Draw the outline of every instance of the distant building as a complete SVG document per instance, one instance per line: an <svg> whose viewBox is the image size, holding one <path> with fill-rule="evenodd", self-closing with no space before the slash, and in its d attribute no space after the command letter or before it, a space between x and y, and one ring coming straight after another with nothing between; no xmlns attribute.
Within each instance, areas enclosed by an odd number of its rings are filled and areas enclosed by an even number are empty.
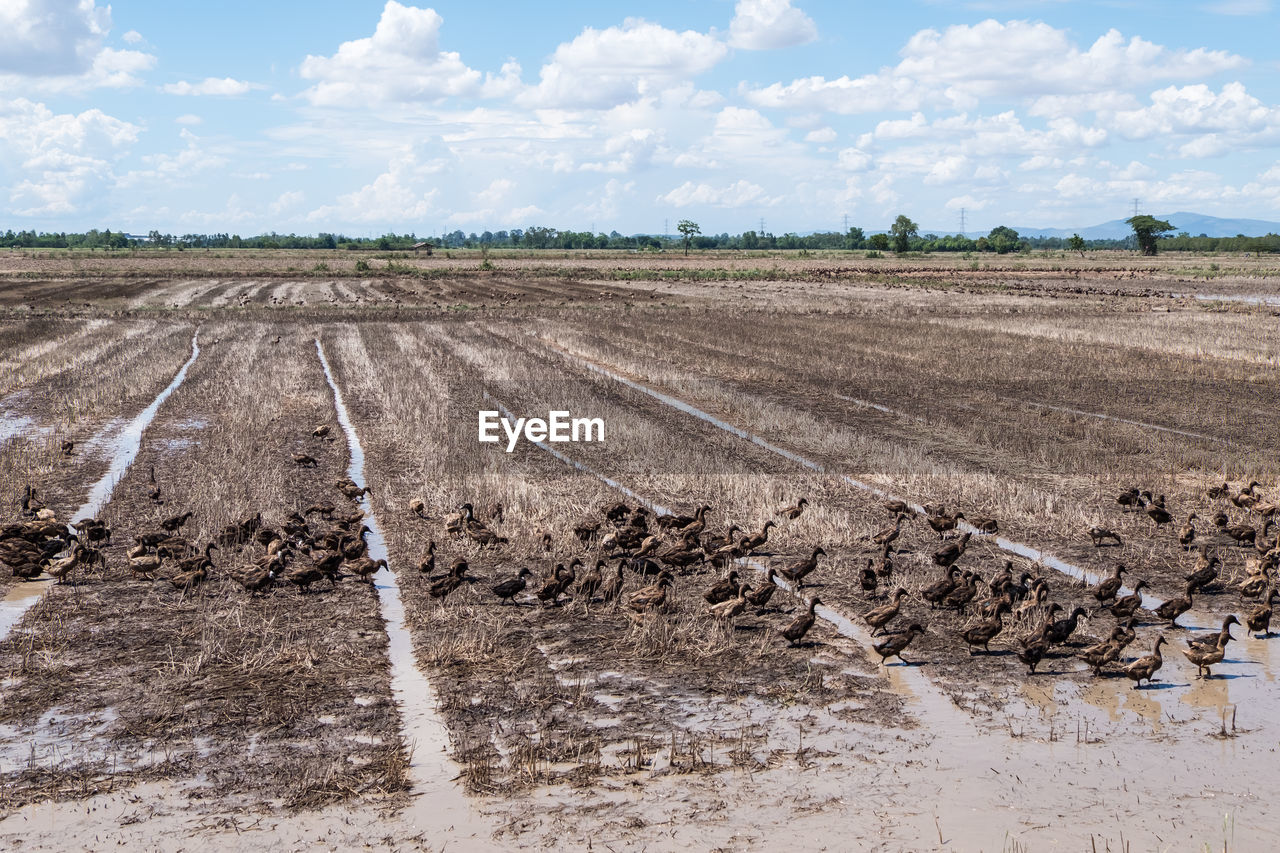
<svg viewBox="0 0 1280 853"><path fill-rule="evenodd" d="M427 255L431 256L433 252L433 247L431 243L423 241L413 244L412 248L416 254L421 250L425 250Z"/></svg>

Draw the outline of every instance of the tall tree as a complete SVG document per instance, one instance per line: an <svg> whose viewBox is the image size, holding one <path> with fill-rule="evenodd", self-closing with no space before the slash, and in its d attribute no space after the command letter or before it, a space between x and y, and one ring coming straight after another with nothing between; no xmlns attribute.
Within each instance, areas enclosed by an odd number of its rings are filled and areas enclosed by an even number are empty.
<svg viewBox="0 0 1280 853"><path fill-rule="evenodd" d="M1160 236L1174 230L1175 226L1165 221L1158 220L1148 215L1138 215L1128 218L1125 222L1133 228L1139 248L1144 255L1153 256L1157 254L1157 242Z"/></svg>
<svg viewBox="0 0 1280 853"><path fill-rule="evenodd" d="M684 248L684 255L688 255L691 242L694 236L701 234L700 227L697 223L687 219L683 219L678 222L677 229L683 238Z"/></svg>
<svg viewBox="0 0 1280 853"><path fill-rule="evenodd" d="M889 229L893 239L893 250L897 253L903 253L909 250L910 239L918 235L918 225L905 215L899 215Z"/></svg>
<svg viewBox="0 0 1280 853"><path fill-rule="evenodd" d="M1084 258L1085 243L1084 239L1080 237L1079 233L1074 233L1068 241L1068 248L1072 251L1077 251Z"/></svg>

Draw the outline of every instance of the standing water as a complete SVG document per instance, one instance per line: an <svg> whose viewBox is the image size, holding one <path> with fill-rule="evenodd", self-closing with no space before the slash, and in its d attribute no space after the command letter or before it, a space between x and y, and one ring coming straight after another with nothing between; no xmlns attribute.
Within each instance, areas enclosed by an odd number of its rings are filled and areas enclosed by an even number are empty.
<svg viewBox="0 0 1280 853"><path fill-rule="evenodd" d="M139 451L143 433L154 418L159 408L181 384L200 353L197 329L192 338L192 353L166 388L141 412L116 435L108 446L111 457L111 464L106 474L90 488L87 502L72 515L73 520L97 517L110 498L115 487L136 458ZM50 579L15 585L0 603L0 641L4 640L29 608L37 602L48 587Z"/></svg>
<svg viewBox="0 0 1280 853"><path fill-rule="evenodd" d="M416 799L403 815L434 842L447 839L457 841L468 839L488 843L489 830L476 818L456 780L461 770L448 756L449 735L445 724L436 712L437 700L434 690L414 661L412 640L405 619L405 612L395 574L387 568L381 568L373 577L388 636L388 652L391 668L391 688L401 715L402 725L411 753L410 764ZM364 488L364 452L321 344L316 338L315 345L327 382L333 394L338 421L346 436L350 457L347 474L358 487ZM359 500L369 532L367 536L368 556L375 560L389 560L386 544L367 494Z"/></svg>

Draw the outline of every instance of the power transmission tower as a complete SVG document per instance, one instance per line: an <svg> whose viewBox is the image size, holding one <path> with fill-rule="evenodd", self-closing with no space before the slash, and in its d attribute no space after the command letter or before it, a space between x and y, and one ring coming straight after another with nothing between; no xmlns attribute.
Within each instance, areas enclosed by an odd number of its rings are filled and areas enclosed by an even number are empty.
<svg viewBox="0 0 1280 853"><path fill-rule="evenodd" d="M763 236L765 232L765 221L763 217L761 217L760 222L760 229L759 233Z"/></svg>
<svg viewBox="0 0 1280 853"><path fill-rule="evenodd" d="M963 206L960 210L960 234L962 237L965 236L965 226L966 210Z"/></svg>
<svg viewBox="0 0 1280 853"><path fill-rule="evenodd" d="M843 232L847 233L849 229L848 222L848 215L847 213L843 215Z"/></svg>
<svg viewBox="0 0 1280 853"><path fill-rule="evenodd" d="M1132 201L1133 207L1133 216L1138 216L1140 212L1140 199L1135 197Z"/></svg>
<svg viewBox="0 0 1280 853"><path fill-rule="evenodd" d="M669 224L669 220L664 217L664 226L663 230L664 240L669 239L669 232L668 228Z"/></svg>

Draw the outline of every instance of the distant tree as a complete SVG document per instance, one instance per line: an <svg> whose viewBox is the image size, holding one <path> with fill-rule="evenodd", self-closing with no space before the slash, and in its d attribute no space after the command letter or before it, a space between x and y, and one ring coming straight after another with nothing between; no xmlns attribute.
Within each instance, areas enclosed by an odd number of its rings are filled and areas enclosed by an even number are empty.
<svg viewBox="0 0 1280 853"><path fill-rule="evenodd" d="M1006 226L998 226L989 233L987 239L990 249L1000 254L1004 254L1018 250L1020 238L1017 231Z"/></svg>
<svg viewBox="0 0 1280 853"><path fill-rule="evenodd" d="M684 254L687 256L693 236L701 234L699 225L691 220L683 219L678 222L677 229L683 238L684 250Z"/></svg>
<svg viewBox="0 0 1280 853"><path fill-rule="evenodd" d="M1128 218L1125 222L1133 228L1139 248L1144 255L1153 256L1157 254L1157 242L1160 236L1174 230L1175 226L1165 221L1158 220L1148 215L1139 215Z"/></svg>
<svg viewBox="0 0 1280 853"><path fill-rule="evenodd" d="M1078 233L1074 233L1068 242L1068 248L1072 251L1076 251L1084 258L1085 242Z"/></svg>
<svg viewBox="0 0 1280 853"><path fill-rule="evenodd" d="M760 242L759 237L754 230L747 230L741 236L741 245L744 250L757 250L760 246Z"/></svg>
<svg viewBox="0 0 1280 853"><path fill-rule="evenodd" d="M918 225L905 215L899 215L889 229L893 239L893 250L898 253L903 253L909 250L910 239L918 235Z"/></svg>
<svg viewBox="0 0 1280 853"><path fill-rule="evenodd" d="M867 239L867 244L870 249L878 251L887 251L890 247L890 240L888 235L884 233L874 233Z"/></svg>
<svg viewBox="0 0 1280 853"><path fill-rule="evenodd" d="M866 240L863 228L854 226L856 227L850 227L846 236L846 248L851 249L862 249Z"/></svg>

